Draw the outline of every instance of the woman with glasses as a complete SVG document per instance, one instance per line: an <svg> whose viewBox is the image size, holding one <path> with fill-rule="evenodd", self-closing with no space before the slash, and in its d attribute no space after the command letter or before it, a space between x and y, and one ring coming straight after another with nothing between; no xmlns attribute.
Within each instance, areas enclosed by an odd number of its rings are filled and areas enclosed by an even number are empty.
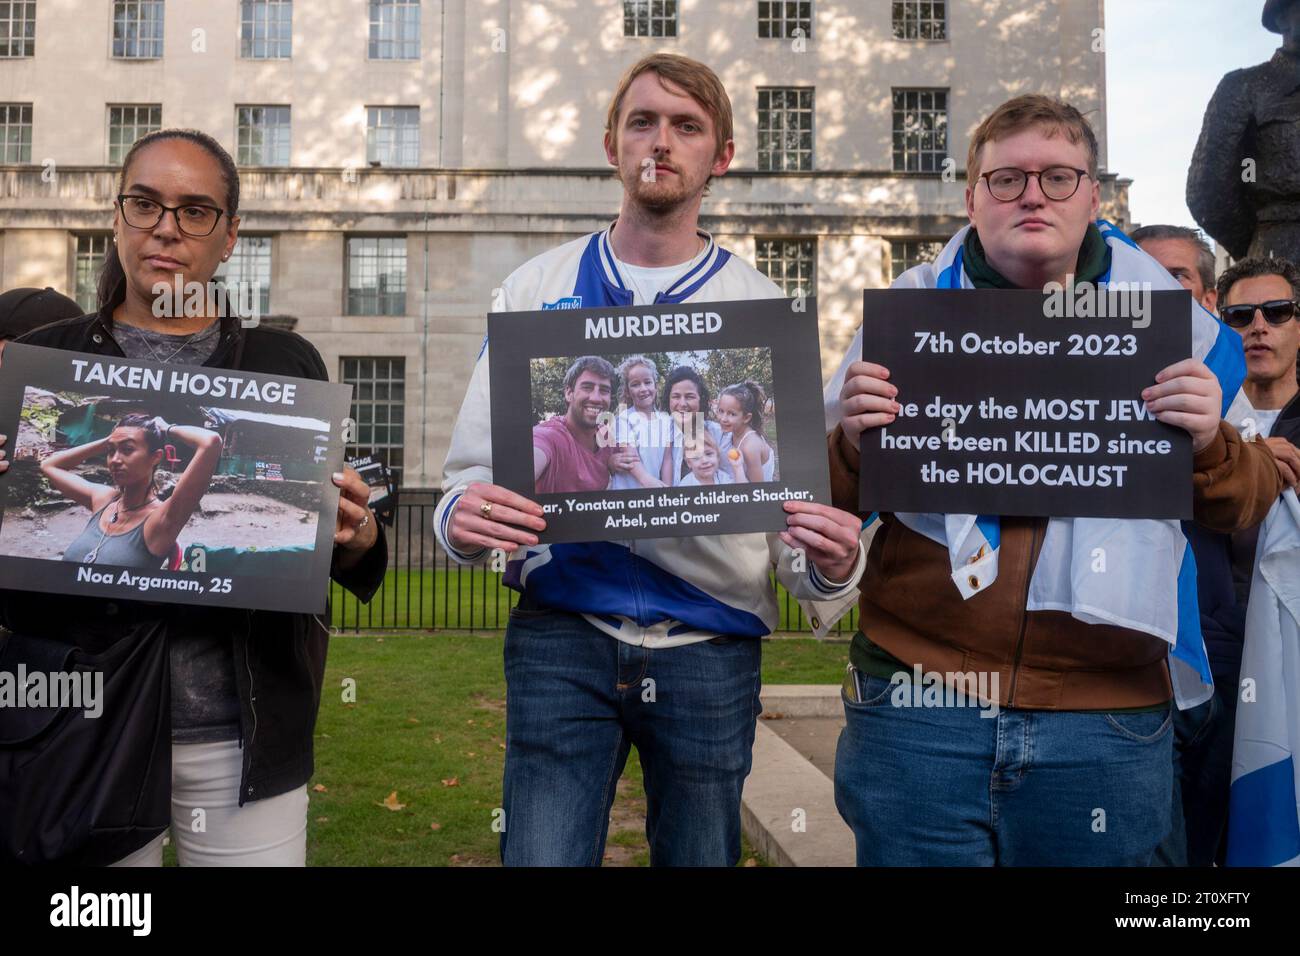
<svg viewBox="0 0 1300 956"><path fill-rule="evenodd" d="M20 642L67 644L91 655L165 636L169 656L170 708L163 706L155 733L171 735L171 810L136 806L125 792L149 791L146 779L128 779L79 801L57 795L90 824L51 835L52 856L135 865L161 865L163 832L169 822L181 865L304 865L306 844L307 782L313 772L312 741L327 648L327 626L312 615L70 597L51 600L0 590L0 619ZM21 341L57 349L327 381L328 373L316 349L296 334L245 326L226 306L225 296L207 294L220 263L228 259L238 240L239 179L233 160L213 138L197 130L169 129L147 134L130 148L120 174L113 218L113 238L99 282L97 311L31 332ZM366 602L379 587L388 564L384 536L368 506L368 485L349 468L333 477L340 490L331 576ZM0 819L0 848L15 838ZM140 740L129 743L148 752L158 741ZM120 813L106 821L104 807Z"/></svg>

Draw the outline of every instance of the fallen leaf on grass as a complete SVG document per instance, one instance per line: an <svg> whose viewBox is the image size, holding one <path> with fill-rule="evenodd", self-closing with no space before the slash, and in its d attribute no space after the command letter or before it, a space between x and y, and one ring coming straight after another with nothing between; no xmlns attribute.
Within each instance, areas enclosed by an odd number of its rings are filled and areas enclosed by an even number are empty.
<svg viewBox="0 0 1300 956"><path fill-rule="evenodd" d="M322 784L317 784L313 787L313 791L319 793L323 793L328 792L326 786Z"/></svg>
<svg viewBox="0 0 1300 956"><path fill-rule="evenodd" d="M431 830L437 831L441 829L441 824L437 822L433 822L429 825Z"/></svg>
<svg viewBox="0 0 1300 956"><path fill-rule="evenodd" d="M743 865L746 867L757 867L758 865L757 860L753 858L748 858Z"/></svg>
<svg viewBox="0 0 1300 956"><path fill-rule="evenodd" d="M397 793L394 789L382 803L377 802L376 805L383 807L392 811L399 811L404 809L407 805L398 801Z"/></svg>
<svg viewBox="0 0 1300 956"><path fill-rule="evenodd" d="M416 718L412 717L407 717L407 723L418 724L421 722Z"/></svg>
<svg viewBox="0 0 1300 956"><path fill-rule="evenodd" d="M325 823L329 821L329 816L321 816L316 819L318 823Z"/></svg>
<svg viewBox="0 0 1300 956"><path fill-rule="evenodd" d="M442 779L441 782L444 787L459 787L459 781L457 777L453 777L448 779Z"/></svg>

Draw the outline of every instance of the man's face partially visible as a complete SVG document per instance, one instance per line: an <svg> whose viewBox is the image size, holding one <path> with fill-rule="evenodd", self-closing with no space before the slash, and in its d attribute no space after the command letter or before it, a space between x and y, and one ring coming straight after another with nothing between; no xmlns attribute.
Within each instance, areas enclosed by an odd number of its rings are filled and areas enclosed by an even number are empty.
<svg viewBox="0 0 1300 956"><path fill-rule="evenodd" d="M729 141L721 154L717 153L714 124L702 106L676 86L649 70L632 82L623 99L617 121L617 128L606 134L605 144L608 161L618 169L618 175L627 195L634 203L654 212L665 212L700 198L710 176L719 176L725 173L734 154L734 144Z"/></svg>
<svg viewBox="0 0 1300 956"><path fill-rule="evenodd" d="M1148 239L1139 244L1141 248L1160 263L1184 288L1191 292L1193 298L1211 313L1216 312L1217 298L1217 289L1206 289L1201 280L1198 268L1199 249L1192 243L1183 239Z"/></svg>
<svg viewBox="0 0 1300 956"><path fill-rule="evenodd" d="M572 388L565 389L565 398L568 405L568 418L575 427L595 429L599 423L601 414L610 408L612 389L612 381L594 372L585 371L579 375Z"/></svg>
<svg viewBox="0 0 1300 956"><path fill-rule="evenodd" d="M976 228L990 264L1008 278L1018 282L1018 276L1046 271L1051 279L1073 268L1088 225L1099 215L1100 189L1091 176L1082 177L1075 195L1061 202L1046 198L1037 176L1030 176L1023 194L1017 200L1002 202L992 196L984 178L966 190L968 216ZM1032 127L983 145L979 161L981 174L1008 166L1027 171L1040 171L1056 165L1088 170L1088 155L1085 143L1072 143L1062 131L1049 137L1047 128Z"/></svg>
<svg viewBox="0 0 1300 956"><path fill-rule="evenodd" d="M1286 376L1294 378L1296 373L1297 351L1300 346L1300 322L1295 317L1278 326L1270 325L1257 310L1251 324L1234 330L1242 336L1246 359L1248 380L1257 383L1270 383ZM1246 303L1257 304L1278 300L1293 300L1296 294L1286 279L1277 275L1265 275L1240 280L1231 286L1222 307Z"/></svg>

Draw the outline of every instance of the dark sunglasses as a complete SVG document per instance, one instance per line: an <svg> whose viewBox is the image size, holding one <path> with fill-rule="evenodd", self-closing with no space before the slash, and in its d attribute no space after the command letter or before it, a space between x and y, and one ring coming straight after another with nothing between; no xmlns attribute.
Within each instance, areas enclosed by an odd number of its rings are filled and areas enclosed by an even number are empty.
<svg viewBox="0 0 1300 956"><path fill-rule="evenodd" d="M1237 304L1220 309L1221 318L1230 326L1236 328L1245 327L1253 323L1256 310L1260 310L1268 324L1276 326L1281 325L1295 317L1300 306L1296 301L1284 300L1275 300L1258 304Z"/></svg>

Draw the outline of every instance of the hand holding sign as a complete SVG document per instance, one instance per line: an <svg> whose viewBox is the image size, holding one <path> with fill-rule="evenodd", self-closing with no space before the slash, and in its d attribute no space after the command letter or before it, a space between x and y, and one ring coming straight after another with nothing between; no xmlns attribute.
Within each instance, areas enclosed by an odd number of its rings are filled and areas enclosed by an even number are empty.
<svg viewBox="0 0 1300 956"><path fill-rule="evenodd" d="M1218 431L1222 405L1222 390L1214 375L1202 361L1189 358L1162 369L1156 376L1157 384L1143 390L1142 396L1151 412L1162 422L1184 429L1192 438L1193 453L1199 452L1210 444Z"/></svg>
<svg viewBox="0 0 1300 956"><path fill-rule="evenodd" d="M342 472L335 473L332 477L333 482L341 491L338 506L334 544L357 556L366 552L374 545L378 535L377 522L368 506L370 487L353 468L345 467ZM346 567L350 559L345 557L343 562Z"/></svg>
<svg viewBox="0 0 1300 956"><path fill-rule="evenodd" d="M856 361L850 365L840 397L843 419L843 432L855 447L859 446L862 432L872 428L890 424L894 421L900 408L896 399L899 390L887 381L890 374L888 368L865 361Z"/></svg>
<svg viewBox="0 0 1300 956"><path fill-rule="evenodd" d="M847 581L856 566L861 522L856 516L830 506L811 502L788 501L783 504L787 515L788 530L780 533L781 539L792 548L803 549L814 566L830 582Z"/></svg>
<svg viewBox="0 0 1300 956"><path fill-rule="evenodd" d="M476 482L470 485L454 505L447 529L448 541L459 551L470 552L481 548L498 549L510 553L522 546L531 546L538 543L536 536L525 529L540 532L546 527L541 506L523 496L495 484Z"/></svg>

